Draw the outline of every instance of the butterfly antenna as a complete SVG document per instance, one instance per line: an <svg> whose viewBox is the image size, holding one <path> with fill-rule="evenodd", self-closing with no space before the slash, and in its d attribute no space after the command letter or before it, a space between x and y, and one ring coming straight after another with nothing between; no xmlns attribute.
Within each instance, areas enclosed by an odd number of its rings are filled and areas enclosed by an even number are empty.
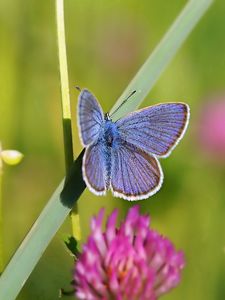
<svg viewBox="0 0 225 300"><path fill-rule="evenodd" d="M127 98L126 97L124 101L123 99L123 101L116 109L110 116L111 117L125 104L130 97L136 93L136 90L133 91L129 94Z"/></svg>
<svg viewBox="0 0 225 300"><path fill-rule="evenodd" d="M76 89L80 92L81 92L81 88L79 86L75 86Z"/></svg>

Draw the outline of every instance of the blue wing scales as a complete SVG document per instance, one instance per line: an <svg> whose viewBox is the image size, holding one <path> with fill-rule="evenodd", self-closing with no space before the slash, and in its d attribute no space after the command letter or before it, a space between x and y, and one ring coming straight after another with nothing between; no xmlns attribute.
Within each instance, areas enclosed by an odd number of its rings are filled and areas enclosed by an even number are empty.
<svg viewBox="0 0 225 300"><path fill-rule="evenodd" d="M122 139L127 142L132 144L146 152L160 157L164 157L168 156L183 136L184 133L188 124L189 116L189 107L183 103L166 103L145 108L138 111L134 112L119 120L116 123Z"/></svg>
<svg viewBox="0 0 225 300"><path fill-rule="evenodd" d="M98 143L97 143L87 147L83 158L83 166L82 164L83 172L83 177L85 182L88 187L94 194L99 195L104 195L106 192L106 178L105 173L106 173L104 160L103 159L104 155L102 147L102 145Z"/></svg>
<svg viewBox="0 0 225 300"><path fill-rule="evenodd" d="M114 196L121 197L128 200L138 200L147 198L155 193L160 189L163 179L163 174L159 163L156 157L153 155L148 154L135 146L127 143L124 143L115 149L112 149L112 158L111 181L111 188Z"/></svg>
<svg viewBox="0 0 225 300"><path fill-rule="evenodd" d="M82 141L84 147L91 144L97 140L99 135L100 131L104 118L102 109L99 104L96 98L86 89L82 90L79 96L78 103L78 121L80 132L81 141Z"/></svg>

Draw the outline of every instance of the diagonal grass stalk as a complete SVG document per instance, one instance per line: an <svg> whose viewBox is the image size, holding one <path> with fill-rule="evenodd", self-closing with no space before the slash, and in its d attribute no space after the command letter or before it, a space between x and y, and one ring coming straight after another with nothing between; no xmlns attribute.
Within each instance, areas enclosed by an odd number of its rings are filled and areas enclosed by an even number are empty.
<svg viewBox="0 0 225 300"><path fill-rule="evenodd" d="M115 121L129 112L133 111L140 105L144 98L145 98L176 53L191 31L205 12L213 0L190 0L162 39L153 52L148 58L124 91L111 109L110 113L116 110L117 108L132 91L136 90L136 93L132 97L132 101L127 101L113 116L113 120Z"/></svg>
<svg viewBox="0 0 225 300"><path fill-rule="evenodd" d="M83 191L85 187L80 170L81 167L82 153L73 165L70 175L65 184L62 182L58 187L37 220L9 263L0 279L0 299L9 300L15 299L21 289L52 238L69 213L73 203L77 201L80 195ZM214 0L190 0L160 43L152 54L125 90L114 106L113 110L118 107L122 100L133 90L137 90L134 101L130 101L119 110L114 116L115 119L126 113L134 110L141 103L160 75L174 56L183 42L212 2Z"/></svg>

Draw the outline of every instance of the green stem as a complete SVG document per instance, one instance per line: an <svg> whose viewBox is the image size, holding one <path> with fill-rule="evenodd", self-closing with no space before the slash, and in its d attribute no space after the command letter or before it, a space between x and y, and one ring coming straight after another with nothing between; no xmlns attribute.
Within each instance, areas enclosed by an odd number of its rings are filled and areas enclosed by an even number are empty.
<svg viewBox="0 0 225 300"><path fill-rule="evenodd" d="M2 164L2 160L0 156L0 275L3 271L4 267L4 259L3 242L3 205L2 188L3 171L2 169L3 165ZM1 150L1 144L0 146L0 152Z"/></svg>
<svg viewBox="0 0 225 300"><path fill-rule="evenodd" d="M64 144L65 160L66 173L68 176L68 172L73 162L74 157L73 148L72 130L71 121L71 111L69 89L68 73L67 62L66 48L65 37L64 14L64 0L56 0L56 20L57 26L58 46L59 66L60 72L61 92L63 127ZM80 226L77 203L75 204L70 215L72 224L72 230L74 237L78 240L80 240Z"/></svg>

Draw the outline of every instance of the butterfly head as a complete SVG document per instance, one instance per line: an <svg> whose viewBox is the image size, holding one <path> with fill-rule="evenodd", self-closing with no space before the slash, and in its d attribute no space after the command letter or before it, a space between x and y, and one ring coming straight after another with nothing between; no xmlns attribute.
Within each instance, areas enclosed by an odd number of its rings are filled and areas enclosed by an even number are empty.
<svg viewBox="0 0 225 300"><path fill-rule="evenodd" d="M111 121L112 119L111 120L110 116L108 112L106 113L105 113L104 117L105 121Z"/></svg>
<svg viewBox="0 0 225 300"><path fill-rule="evenodd" d="M115 146L117 143L118 137L119 139L119 134L118 129L116 123L113 122L108 113L106 113L104 118L105 120L103 130L103 139L105 143L106 146L111 147Z"/></svg>

